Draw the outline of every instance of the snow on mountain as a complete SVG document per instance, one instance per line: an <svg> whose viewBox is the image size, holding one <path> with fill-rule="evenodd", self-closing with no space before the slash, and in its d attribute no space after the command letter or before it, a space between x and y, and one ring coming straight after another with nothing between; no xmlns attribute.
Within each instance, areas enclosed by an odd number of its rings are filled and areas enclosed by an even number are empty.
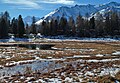
<svg viewBox="0 0 120 83"><path fill-rule="evenodd" d="M119 11L120 13L120 3L115 2L111 2L106 4L98 6L87 4L89 5L76 5L72 7L69 7L63 6L48 14L38 21L35 23L38 25L40 25L43 20L46 21L48 21L52 19L52 18L59 19L63 16L68 19L72 16L75 21L76 18L79 14L84 17L89 16L87 17L95 16L96 16L96 15L98 12L104 16L105 16L105 14L111 11Z"/></svg>
<svg viewBox="0 0 120 83"><path fill-rule="evenodd" d="M43 19L41 19L35 23L39 25L43 20L47 20L47 21L52 19L53 18L58 19L62 17L63 16L68 19L70 19L68 18L72 16L75 20L76 18L79 14L83 16L87 15L85 14L91 15L91 14L96 12L98 10L93 6L95 5L89 5L91 4L87 5L76 5L73 7L66 7L64 6L59 8L54 11L43 17Z"/></svg>
<svg viewBox="0 0 120 83"><path fill-rule="evenodd" d="M34 17L30 16L26 16L24 19L24 23L26 24L27 22L28 25L32 24L32 18ZM40 20L40 18L36 17L35 18L36 22Z"/></svg>
<svg viewBox="0 0 120 83"><path fill-rule="evenodd" d="M98 12L104 17L106 17L107 13L113 12L117 12L115 11L120 12L120 3L112 2L109 3L104 5L102 5L97 8L99 11L98 11L93 15L91 16L94 16L96 19Z"/></svg>
<svg viewBox="0 0 120 83"><path fill-rule="evenodd" d="M98 8L99 10L109 8L114 7L115 8L119 8L120 11L120 3L115 2L111 2L103 5L100 5Z"/></svg>

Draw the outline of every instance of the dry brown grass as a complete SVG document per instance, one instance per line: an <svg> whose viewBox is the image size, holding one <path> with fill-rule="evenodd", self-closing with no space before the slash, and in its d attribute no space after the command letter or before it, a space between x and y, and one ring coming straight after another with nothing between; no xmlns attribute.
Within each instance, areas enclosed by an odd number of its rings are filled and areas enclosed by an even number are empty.
<svg viewBox="0 0 120 83"><path fill-rule="evenodd" d="M120 70L115 76L115 77L120 83Z"/></svg>
<svg viewBox="0 0 120 83"><path fill-rule="evenodd" d="M114 57L94 57L96 56L93 56L97 54L110 54L110 56L113 52L118 51L120 51L120 42L88 42L72 41L67 41L57 42L53 41L55 42L35 42L38 44L52 44L56 45L53 47L60 48L62 49L60 50L47 50L52 52L51 53L46 51L42 52L44 51L40 50L36 51L39 53L35 55L41 58L46 58L48 57L57 58L72 57L74 55L94 55L91 57L89 58L88 57L84 58L80 58L82 59L99 59L97 60L112 58ZM25 52L29 49L25 48L18 48L20 47L13 49L15 50L11 50L9 49L8 51L7 47L5 50L5 47L0 47L0 49L2 49L1 53L5 52L9 52L10 53L5 53L10 56L14 55L14 57L9 59L9 60L4 59L0 59L0 65L2 65L10 61L14 61L29 60L34 59L34 54L35 56L34 52ZM24 42L18 43L20 42L15 42L17 43L7 43L10 44L22 44L20 43L26 44L32 44L32 42L30 43ZM94 49L93 51L89 51L89 49ZM115 56L114 58L119 58L119 56ZM84 51L84 49L88 49L88 51ZM70 49L72 50L65 50L66 48L69 49ZM83 51L82 51L79 49L83 49ZM73 50L71 49L75 49L76 50ZM1 43L4 44L6 43ZM27 54L24 54L25 53Z"/></svg>

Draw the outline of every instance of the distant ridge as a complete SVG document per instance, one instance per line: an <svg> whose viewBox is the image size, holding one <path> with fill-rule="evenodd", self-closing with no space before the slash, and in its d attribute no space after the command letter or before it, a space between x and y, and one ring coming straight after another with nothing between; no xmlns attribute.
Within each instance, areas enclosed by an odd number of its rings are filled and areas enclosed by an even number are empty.
<svg viewBox="0 0 120 83"><path fill-rule="evenodd" d="M117 11L120 12L120 3L115 2L112 2L98 6L92 5L91 4L85 5L76 5L72 7L68 7L64 6L60 7L57 9L44 16L44 17L35 23L38 25L40 25L43 20L47 21L52 19L53 18L58 19L62 17L64 14L64 17L68 19L68 18L72 16L75 21L76 18L79 14L84 17L86 17L86 15L89 17L93 16L97 16L96 15L98 12L102 14L104 16L107 12L111 11L115 12L113 11Z"/></svg>

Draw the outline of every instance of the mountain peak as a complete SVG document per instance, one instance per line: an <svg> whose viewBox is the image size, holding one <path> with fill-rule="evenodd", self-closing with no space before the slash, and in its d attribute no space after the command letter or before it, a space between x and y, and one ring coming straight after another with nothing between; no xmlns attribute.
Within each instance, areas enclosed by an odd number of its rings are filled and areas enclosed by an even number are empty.
<svg viewBox="0 0 120 83"><path fill-rule="evenodd" d="M48 20L48 21L52 19L53 18L59 20L59 18L61 18L64 14L64 16L67 20L72 16L75 21L76 18L79 14L84 17L86 17L86 15L90 17L94 15L98 12L99 12L104 15L106 13L110 11L119 11L120 13L120 3L114 2L109 2L111 3L104 4L98 7L94 5L89 4L85 5L86 4L82 5L77 5L70 7L64 6L60 7L52 12L44 16L44 18L37 22L36 23L36 24L40 24L42 21L43 20Z"/></svg>
<svg viewBox="0 0 120 83"><path fill-rule="evenodd" d="M120 6L120 3L115 2L111 2L105 5L112 7L119 6Z"/></svg>
<svg viewBox="0 0 120 83"><path fill-rule="evenodd" d="M108 4L120 4L118 3L113 1Z"/></svg>

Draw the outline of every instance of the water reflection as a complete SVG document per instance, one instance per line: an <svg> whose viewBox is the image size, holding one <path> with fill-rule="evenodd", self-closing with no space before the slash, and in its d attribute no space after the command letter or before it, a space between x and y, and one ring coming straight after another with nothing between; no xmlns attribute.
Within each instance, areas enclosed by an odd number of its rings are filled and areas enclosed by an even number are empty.
<svg viewBox="0 0 120 83"><path fill-rule="evenodd" d="M22 47L30 49L37 49L50 50L51 48L52 47L56 45L50 44L3 44L5 45L0 45L0 46L5 47Z"/></svg>

